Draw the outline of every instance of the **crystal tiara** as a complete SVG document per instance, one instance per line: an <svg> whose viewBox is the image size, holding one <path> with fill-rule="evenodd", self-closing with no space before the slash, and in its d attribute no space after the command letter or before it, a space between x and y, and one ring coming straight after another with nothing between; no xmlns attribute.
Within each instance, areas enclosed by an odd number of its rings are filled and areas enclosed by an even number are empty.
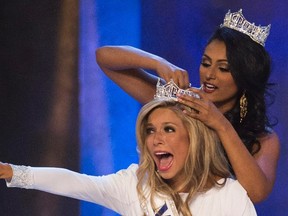
<svg viewBox="0 0 288 216"><path fill-rule="evenodd" d="M257 26L253 23L251 23L245 19L242 13L242 9L241 9L237 12L231 13L230 10L226 13L223 24L220 25L220 27L224 27L223 26L236 30L249 36L250 38L264 47L265 46L265 42L270 32L271 25L265 26Z"/></svg>
<svg viewBox="0 0 288 216"><path fill-rule="evenodd" d="M154 99L159 99L157 98L164 99L168 99L166 100L172 99L176 101L177 101L177 96L175 96L179 93L180 94L185 94L193 97L200 98L199 95L191 91L182 89L177 86L172 79L167 83L163 85L161 83L159 77L156 87L156 94L154 95Z"/></svg>

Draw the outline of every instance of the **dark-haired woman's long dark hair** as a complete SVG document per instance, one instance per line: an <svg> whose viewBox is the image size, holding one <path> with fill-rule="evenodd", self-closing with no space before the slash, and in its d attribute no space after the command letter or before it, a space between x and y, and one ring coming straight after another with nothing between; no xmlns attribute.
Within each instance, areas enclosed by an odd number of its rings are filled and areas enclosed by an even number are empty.
<svg viewBox="0 0 288 216"><path fill-rule="evenodd" d="M267 115L268 96L269 97L270 105L274 100L274 95L270 92L271 88L274 84L269 82L269 79L271 71L271 60L269 55L263 46L254 41L248 36L235 30L225 27L221 27L217 29L208 42L208 44L214 40L224 41L226 48L226 52L231 74L239 90L238 99L233 109L224 114L228 120L229 120L237 132L239 136L249 151L252 155L258 152L261 147L258 139L261 135L269 133L269 129L273 126ZM244 92L248 102L248 113L240 124L240 111L239 104L240 98L243 94Z"/></svg>

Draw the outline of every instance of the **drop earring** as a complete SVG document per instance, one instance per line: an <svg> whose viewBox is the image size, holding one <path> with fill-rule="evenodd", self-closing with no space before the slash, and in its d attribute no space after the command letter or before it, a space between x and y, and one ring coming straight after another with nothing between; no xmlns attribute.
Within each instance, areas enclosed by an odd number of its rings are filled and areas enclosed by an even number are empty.
<svg viewBox="0 0 288 216"><path fill-rule="evenodd" d="M245 92L244 92L240 99L240 124L246 116L247 114L247 109L248 103L247 98L245 94Z"/></svg>

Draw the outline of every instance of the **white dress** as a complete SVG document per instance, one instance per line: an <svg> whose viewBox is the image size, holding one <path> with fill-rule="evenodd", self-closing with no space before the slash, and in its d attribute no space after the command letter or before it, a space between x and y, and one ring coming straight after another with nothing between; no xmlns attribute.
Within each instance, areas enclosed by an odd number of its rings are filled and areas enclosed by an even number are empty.
<svg viewBox="0 0 288 216"><path fill-rule="evenodd" d="M19 166L11 165L13 170L13 177L11 182L7 182L7 187L17 187L29 189L34 189L73 198L98 204L108 208L122 215L129 216L140 216L145 213L149 215L153 216L158 212L154 212L149 202L141 204L138 198L136 187L137 183L136 171L139 165L133 164L126 169L122 170L114 174L103 176L91 176L60 168L36 167ZM237 180L227 179L226 183L224 187L215 187L204 193L198 193L191 203L190 206L193 216L253 216L257 215L253 204L244 189ZM163 195L156 198L156 204L165 216L176 216L174 204L170 199L166 199ZM185 199L185 193L180 195Z"/></svg>

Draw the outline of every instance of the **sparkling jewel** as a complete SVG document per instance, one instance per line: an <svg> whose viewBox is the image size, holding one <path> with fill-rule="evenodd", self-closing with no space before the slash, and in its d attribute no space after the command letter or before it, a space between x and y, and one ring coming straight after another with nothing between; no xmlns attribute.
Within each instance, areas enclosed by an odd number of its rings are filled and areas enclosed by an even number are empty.
<svg viewBox="0 0 288 216"><path fill-rule="evenodd" d="M177 94L184 94L189 95L194 97L199 98L199 95L191 91L187 90L181 89L176 85L172 79L167 83L163 85L161 83L159 78L156 87L156 93L154 96L155 100L156 98L167 99L172 99L177 101Z"/></svg>
<svg viewBox="0 0 288 216"><path fill-rule="evenodd" d="M231 13L230 10L226 13L223 24L221 24L221 27L225 26L226 27L236 30L247 35L253 40L263 46L265 45L265 42L270 32L271 25L265 26L257 26L253 23L251 23L245 19L242 13L242 9L241 9L237 12Z"/></svg>

